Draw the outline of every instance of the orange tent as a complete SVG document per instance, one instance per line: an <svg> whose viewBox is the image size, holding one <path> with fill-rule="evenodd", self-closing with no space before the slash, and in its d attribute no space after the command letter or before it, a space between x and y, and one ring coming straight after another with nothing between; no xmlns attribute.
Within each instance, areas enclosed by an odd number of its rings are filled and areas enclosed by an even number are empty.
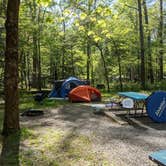
<svg viewBox="0 0 166 166"><path fill-rule="evenodd" d="M69 100L73 102L85 102L96 101L100 101L101 99L101 94L99 90L93 87L86 85L81 85L83 86L78 86L71 91L70 90L69 96Z"/></svg>

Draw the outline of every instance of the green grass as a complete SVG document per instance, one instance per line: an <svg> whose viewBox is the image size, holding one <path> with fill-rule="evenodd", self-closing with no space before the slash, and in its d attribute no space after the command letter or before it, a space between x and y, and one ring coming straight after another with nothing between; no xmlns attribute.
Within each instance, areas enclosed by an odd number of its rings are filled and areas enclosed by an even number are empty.
<svg viewBox="0 0 166 166"><path fill-rule="evenodd" d="M40 165L45 166L53 165L51 166L64 166L69 165L67 166L80 165L106 165L104 166L110 165L109 163L101 152L96 152L92 150L92 145L91 141L89 137L83 135L79 135L72 133L59 130L49 129L48 128L44 134L43 134L36 132L35 134L35 138L31 137L26 140L25 139L27 148L25 149L21 149L20 161L22 164L22 166L32 166L32 162L34 166Z"/></svg>
<svg viewBox="0 0 166 166"><path fill-rule="evenodd" d="M33 95L25 93L22 93L20 96L20 103L19 107L20 111L24 111L31 108L38 109L40 108L41 109L55 108L61 105L66 105L64 104L68 103L68 101L62 100L51 100L47 98L42 101L41 103L37 102L34 101Z"/></svg>

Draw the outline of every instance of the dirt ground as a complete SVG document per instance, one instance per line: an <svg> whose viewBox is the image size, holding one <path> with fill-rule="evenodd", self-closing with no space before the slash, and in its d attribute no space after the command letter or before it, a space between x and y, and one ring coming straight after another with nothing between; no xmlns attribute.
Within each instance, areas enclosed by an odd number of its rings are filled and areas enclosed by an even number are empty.
<svg viewBox="0 0 166 166"><path fill-rule="evenodd" d="M55 129L55 130L59 129L70 132L74 134L79 134L87 136L92 142L92 150L98 154L102 153L106 157L110 164L108 165L119 166L152 166L156 164L149 160L148 155L157 150L166 149L166 124L158 124L153 122L147 118L140 118L136 119L143 125L133 124L131 123L127 125L120 125L109 118L101 115L95 115L92 110L90 106L82 104L76 104L72 103L64 106L59 107L58 109L54 109L46 110L44 116L31 118L27 117L22 117L21 120L22 127L36 128L41 127L39 132L43 132L47 128ZM96 155L97 158L101 156Z"/></svg>

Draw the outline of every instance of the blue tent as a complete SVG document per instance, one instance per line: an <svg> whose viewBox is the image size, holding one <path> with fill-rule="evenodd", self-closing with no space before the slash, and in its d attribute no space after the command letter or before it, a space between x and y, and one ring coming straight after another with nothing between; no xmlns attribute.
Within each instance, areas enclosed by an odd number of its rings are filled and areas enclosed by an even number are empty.
<svg viewBox="0 0 166 166"><path fill-rule="evenodd" d="M157 91L153 93L147 98L146 105L147 112L150 118L156 122L161 122L159 123L166 122L166 92L164 91Z"/></svg>
<svg viewBox="0 0 166 166"><path fill-rule="evenodd" d="M84 81L82 81L78 79L75 77L69 77L68 79L61 81L63 80L59 81L56 81L54 87L50 93L48 97L50 98L53 97L60 97L64 98L67 97L69 92L74 88L80 85L84 85L87 83Z"/></svg>

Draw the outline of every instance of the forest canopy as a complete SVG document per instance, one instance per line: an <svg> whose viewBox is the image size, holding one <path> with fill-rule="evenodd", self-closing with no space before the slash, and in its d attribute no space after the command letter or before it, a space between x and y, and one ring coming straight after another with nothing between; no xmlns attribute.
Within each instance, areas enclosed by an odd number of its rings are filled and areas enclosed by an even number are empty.
<svg viewBox="0 0 166 166"><path fill-rule="evenodd" d="M101 84L105 84L109 91L110 85L120 89L125 88L126 82L130 85L135 84L135 88L155 88L157 87L164 88L163 82L165 78L166 64L165 52L166 26L166 1L164 0L85 0L22 0L20 4L19 29L19 85L21 89L42 88L49 88L53 80L65 79L70 76L75 76L82 79L90 80L92 85ZM4 69L5 35L5 29L6 1L0 0L0 77L1 87L3 87Z"/></svg>

